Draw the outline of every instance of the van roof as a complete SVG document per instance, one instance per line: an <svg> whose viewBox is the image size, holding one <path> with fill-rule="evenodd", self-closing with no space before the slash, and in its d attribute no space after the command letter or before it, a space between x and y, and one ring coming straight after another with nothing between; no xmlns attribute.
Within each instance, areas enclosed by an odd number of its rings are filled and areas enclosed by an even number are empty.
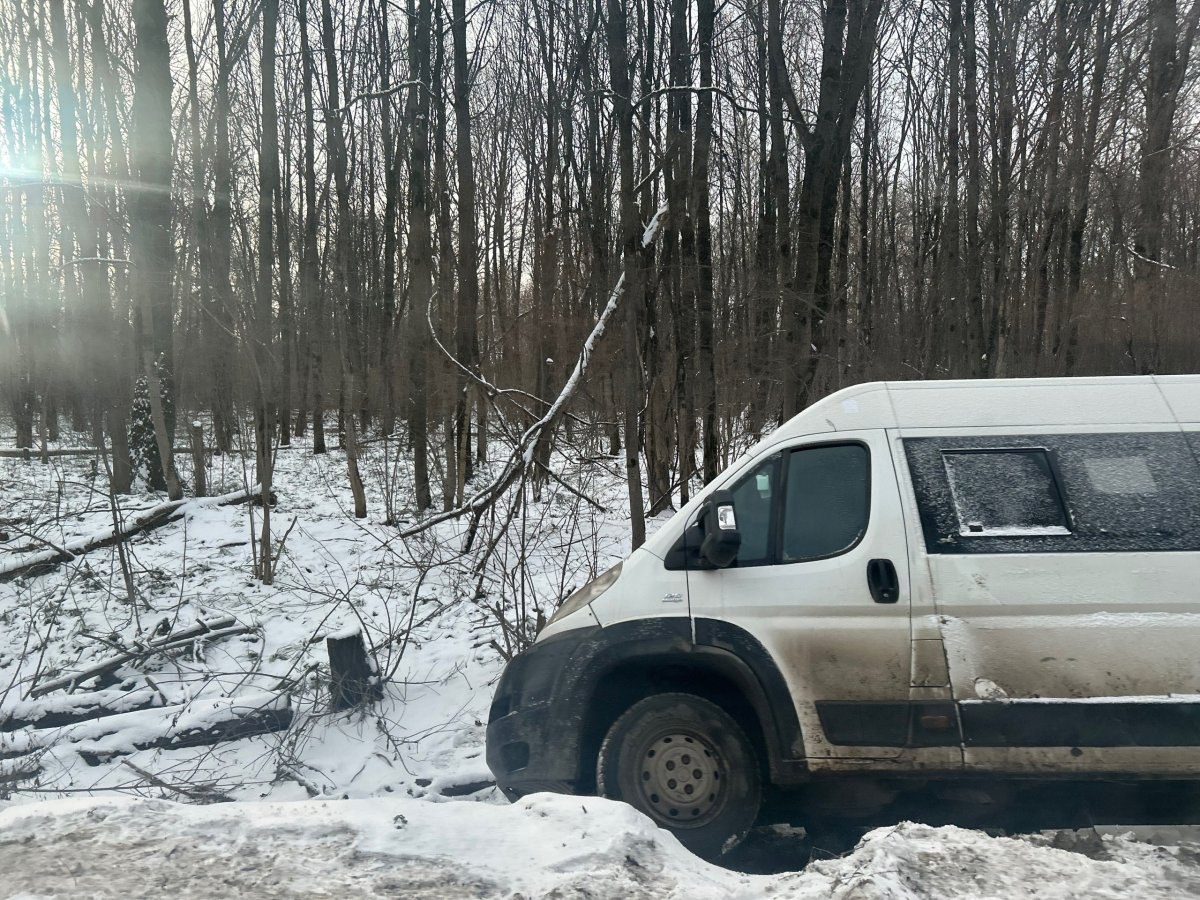
<svg viewBox="0 0 1200 900"><path fill-rule="evenodd" d="M1093 377L872 382L846 388L818 401L781 426L770 438L774 440L822 432L884 427L921 428L1009 426L1026 428L1044 426L1174 424L1178 422L1200 422L1200 375Z"/></svg>

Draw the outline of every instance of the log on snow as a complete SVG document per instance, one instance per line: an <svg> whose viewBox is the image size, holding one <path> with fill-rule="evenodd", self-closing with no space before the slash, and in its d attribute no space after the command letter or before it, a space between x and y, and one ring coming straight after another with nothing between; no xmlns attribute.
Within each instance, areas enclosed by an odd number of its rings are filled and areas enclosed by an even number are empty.
<svg viewBox="0 0 1200 900"><path fill-rule="evenodd" d="M51 704L44 702L23 701L0 716L0 733L9 733L27 728L39 729L58 728L78 723L167 705L161 693L147 689L125 691L109 689L77 694L62 695L59 699L65 702Z"/></svg>
<svg viewBox="0 0 1200 900"><path fill-rule="evenodd" d="M134 739L123 745L119 742L120 734L115 735L116 741L106 741L104 747L78 746L79 757L89 766L100 765L116 757L150 749L172 750L202 746L211 746L224 742L287 730L292 724L295 712L288 706L270 706L241 710L231 707L222 718L189 728L176 728L170 733L151 738Z"/></svg>
<svg viewBox="0 0 1200 900"><path fill-rule="evenodd" d="M91 537L73 541L61 547L24 557L0 567L0 583L23 577L38 577L54 570L59 566L91 551L116 545L140 534L151 531L184 517L190 509L241 504L255 501L261 491L257 488L242 490L214 498L188 499L166 502L136 515L118 530L108 529Z"/></svg>
<svg viewBox="0 0 1200 900"><path fill-rule="evenodd" d="M89 765L96 765L116 757L147 749L176 749L198 746L209 746L224 741L284 730L290 727L294 714L287 695L268 692L229 698L198 699L185 704L126 713L64 727L12 733L0 738L0 750L9 768L18 768L25 764L20 760L36 760L36 754L49 750L74 750Z"/></svg>
<svg viewBox="0 0 1200 900"><path fill-rule="evenodd" d="M100 661L78 673L69 673L36 686L28 693L32 699L60 689L69 689L87 680L115 672L124 665L175 649L184 649L199 641L212 641L248 633L254 630L253 626L238 624L232 615L213 620L201 621L184 630L138 644L124 652Z"/></svg>

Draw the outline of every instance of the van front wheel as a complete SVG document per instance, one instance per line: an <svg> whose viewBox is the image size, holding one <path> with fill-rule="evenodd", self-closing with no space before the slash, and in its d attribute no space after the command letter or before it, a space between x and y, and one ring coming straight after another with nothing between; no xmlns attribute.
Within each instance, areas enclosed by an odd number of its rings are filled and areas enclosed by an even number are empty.
<svg viewBox="0 0 1200 900"><path fill-rule="evenodd" d="M717 859L739 843L759 815L762 791L758 762L751 743L737 723L720 707L698 696L684 693L665 693L646 698L631 706L610 728L601 745L597 765L597 788L602 797L625 801L674 833L686 848L706 859Z"/></svg>

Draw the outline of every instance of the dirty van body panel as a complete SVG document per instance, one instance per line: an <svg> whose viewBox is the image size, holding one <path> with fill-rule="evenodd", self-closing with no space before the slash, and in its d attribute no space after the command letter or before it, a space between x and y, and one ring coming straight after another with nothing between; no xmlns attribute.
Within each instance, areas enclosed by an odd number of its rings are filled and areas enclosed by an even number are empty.
<svg viewBox="0 0 1200 900"><path fill-rule="evenodd" d="M503 791L512 799L540 789L569 793L591 790L592 768L600 737L623 710L638 698L663 689L665 685L679 690L712 678L731 685L748 708L730 710L740 715L750 712L758 725L773 781L780 785L804 780L804 744L783 678L764 648L750 635L728 623L700 620L696 623L697 641L692 640L692 621L678 616L631 620L604 627L580 628L538 642L512 660L497 686L488 725L487 762Z"/></svg>
<svg viewBox="0 0 1200 900"><path fill-rule="evenodd" d="M959 704L966 767L971 770L1028 773L1082 772L1139 775L1200 774L1200 702L1200 477L1193 435L1168 424L902 431L921 523L921 536L954 698ZM976 473L990 474L997 490L977 478Z"/></svg>
<svg viewBox="0 0 1200 900"><path fill-rule="evenodd" d="M778 666L799 719L810 769L837 768L844 759L853 767L901 758L911 751L905 743L893 740L894 728L877 744L831 740L824 729L818 703L901 703L909 713L911 654L909 622L908 552L896 479L884 429L816 435L787 442L720 485L734 492L743 541L737 564L724 570L695 568L687 572L692 617L727 622L754 636ZM787 518L791 507L813 515L819 528L822 509L804 507L806 502L850 503L837 489L798 480L819 477L827 460L801 456L815 451L829 454L843 448L848 471L862 464L869 479L862 531L821 547L822 536L810 537L801 515L790 528ZM879 602L872 593L869 575L873 561L887 562L898 590L890 602ZM846 707L850 716L861 714L866 734L871 734L873 709L866 705ZM837 550L817 558L802 558L804 546ZM830 509L830 521L841 521L851 513Z"/></svg>
<svg viewBox="0 0 1200 900"><path fill-rule="evenodd" d="M1200 582L1200 377L865 384L821 400L750 450L628 558L617 582L588 606L556 618L533 647L513 660L497 687L488 729L487 758L500 786L511 799L536 790L592 791L599 740L620 713L650 694L683 691L718 699L753 739L770 782L795 806L799 824L814 816L879 822L944 813L949 823L997 814L1027 815L1032 827L1046 827L1050 793L1062 794L1066 827L1104 821L1133 823L1146 813L1138 792L1146 788L1156 803L1186 795L1190 815L1200 811ZM836 551L792 559L783 552L782 516L762 518L772 496L786 496L792 452L851 445L869 452L869 511L862 534ZM721 570L668 563L674 546L714 490L733 490L764 464L765 481L753 480L760 507L738 508L739 526L762 525L775 556ZM1029 476L1043 480L1033 522L989 520ZM1083 785L1096 788L1098 801L1116 804L1110 818L1075 801ZM954 493L979 483L998 487L979 502L957 503ZM909 455L910 442L924 441L924 471ZM1104 497L1117 498L1118 513L1103 518ZM944 508L930 512L931 477ZM807 505L821 510L835 502L825 497ZM1133 541L1128 525L1141 520Z"/></svg>
<svg viewBox="0 0 1200 900"><path fill-rule="evenodd" d="M568 674L580 658L589 656L588 647L600 629L594 626L565 632L537 643L513 658L506 667L497 685L490 711L486 740L487 763L502 790L511 800L539 790L573 793L578 776L580 736L583 726L583 710L564 704L560 698L572 692Z"/></svg>

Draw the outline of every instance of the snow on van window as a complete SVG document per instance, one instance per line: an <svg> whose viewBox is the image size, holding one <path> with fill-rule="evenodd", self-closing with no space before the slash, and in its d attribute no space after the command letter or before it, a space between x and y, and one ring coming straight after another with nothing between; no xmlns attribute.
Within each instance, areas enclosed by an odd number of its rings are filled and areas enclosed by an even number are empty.
<svg viewBox="0 0 1200 900"><path fill-rule="evenodd" d="M1051 525L1043 526L987 526L979 522L967 522L965 528L960 528L960 534L967 536L978 534L993 537L1016 537L1070 535L1070 529L1064 526Z"/></svg>
<svg viewBox="0 0 1200 900"><path fill-rule="evenodd" d="M1158 493L1158 487L1146 459L1140 456L1119 457L1084 458L1082 464L1092 488L1103 494L1124 495L1144 495Z"/></svg>
<svg viewBox="0 0 1200 900"><path fill-rule="evenodd" d="M1200 551L1200 432L1161 431L1055 434L1017 434L1006 436L999 447L996 436L904 437L904 445L927 551L934 553L1018 553Z"/></svg>
<svg viewBox="0 0 1200 900"><path fill-rule="evenodd" d="M965 536L1069 535L1069 523L1054 481L1054 477L1045 449L999 449L986 451L943 451L943 457L959 525L959 534Z"/></svg>

